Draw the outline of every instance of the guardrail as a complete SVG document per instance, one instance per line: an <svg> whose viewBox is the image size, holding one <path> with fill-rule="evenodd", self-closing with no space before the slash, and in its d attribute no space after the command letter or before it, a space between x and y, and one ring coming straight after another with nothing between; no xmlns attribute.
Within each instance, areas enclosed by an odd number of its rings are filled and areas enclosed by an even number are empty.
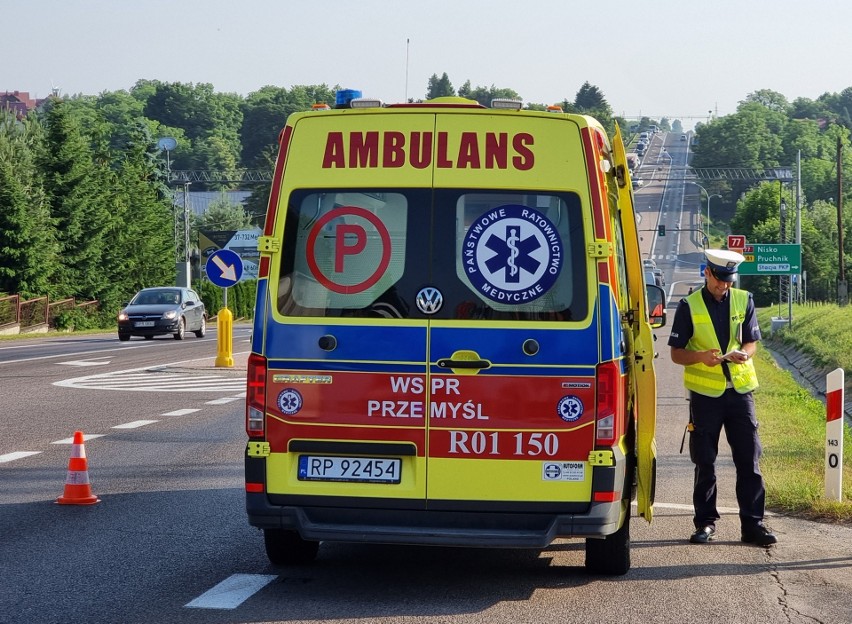
<svg viewBox="0 0 852 624"><path fill-rule="evenodd" d="M97 312L99 302L95 300L79 303L73 298L64 299L51 302L47 296L37 297L23 301L20 294L0 296L0 333L17 333L51 329L56 327L56 319L62 312L77 309L82 310L87 313Z"/></svg>

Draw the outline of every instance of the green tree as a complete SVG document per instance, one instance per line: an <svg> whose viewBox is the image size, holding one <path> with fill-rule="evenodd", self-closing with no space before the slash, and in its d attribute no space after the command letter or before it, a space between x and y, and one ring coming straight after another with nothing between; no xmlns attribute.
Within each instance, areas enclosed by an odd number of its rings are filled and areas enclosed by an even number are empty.
<svg viewBox="0 0 852 624"><path fill-rule="evenodd" d="M695 167L735 167L756 168L777 167L785 157L782 138L787 121L785 115L754 102L748 102L740 105L736 113L716 119L712 123L700 125L697 129L698 139L692 164Z"/></svg>
<svg viewBox="0 0 852 624"><path fill-rule="evenodd" d="M746 99L741 104L745 102L751 102L759 104L772 111L778 112L786 115L790 109L790 104L784 95L775 91L767 89L761 89L747 95Z"/></svg>
<svg viewBox="0 0 852 624"><path fill-rule="evenodd" d="M27 297L47 295L56 296L53 276L57 268L57 246L54 229L39 173L34 163L33 143L41 129L37 122L32 118L23 123L17 121L13 115L7 112L0 112L0 292L19 293Z"/></svg>
<svg viewBox="0 0 852 624"><path fill-rule="evenodd" d="M105 248L103 256L106 285L99 294L102 310L111 314L137 290L144 287L172 283L174 272L173 226L171 208L161 189L158 178L157 146L147 124L139 122L124 131L130 140L123 146L118 166L109 172L108 205L111 217L103 233Z"/></svg>
<svg viewBox="0 0 852 624"><path fill-rule="evenodd" d="M608 119L612 117L612 111L603 94L598 87L591 85L587 80L578 91L575 97L574 104L577 110L585 114L595 115Z"/></svg>
<svg viewBox="0 0 852 624"><path fill-rule="evenodd" d="M763 182L749 190L737 204L735 214L731 222L731 228L733 232L745 235L749 241L765 243L779 243L779 212L782 199L789 206L795 205L792 199L792 194L788 188L780 188L778 183ZM769 234L766 230L762 230L759 238L755 238L755 232L760 225L774 220L773 233Z"/></svg>
<svg viewBox="0 0 852 624"><path fill-rule="evenodd" d="M335 97L335 90L325 85L312 85L310 86L294 86L289 90L272 86L266 86L256 92L250 93L242 105L243 118L240 135L242 149L241 164L247 168L261 168L269 166L269 151L277 153L278 137L291 113L310 110L313 105L319 103L326 103L333 105Z"/></svg>
<svg viewBox="0 0 852 624"><path fill-rule="evenodd" d="M105 179L103 164L96 165L95 156L88 137L84 135L79 117L75 117L73 109L62 100L55 99L47 109L45 120L46 133L37 161L42 170L47 199L51 216L56 224L61 263L56 274L58 291L61 296L72 296L83 299L98 298L107 285L103 268L104 242L103 231L109 227L110 213L107 207L104 188L110 188ZM95 128L93 132L102 133L101 128Z"/></svg>
<svg viewBox="0 0 852 624"><path fill-rule="evenodd" d="M165 126L183 129L194 149L188 155L180 152L173 153L174 169L185 169L203 167L211 162L239 162L241 149L239 131L242 124L242 98L236 94L215 93L212 85L207 83L189 84L156 82L154 86L154 92L148 96L143 109L145 116ZM209 152L216 149L221 152L214 156Z"/></svg>
<svg viewBox="0 0 852 624"><path fill-rule="evenodd" d="M426 99L429 100L440 97L455 96L456 94L455 90L452 85L446 72L439 78L435 73L430 77L426 95Z"/></svg>
<svg viewBox="0 0 852 624"><path fill-rule="evenodd" d="M230 201L226 194L222 192L222 195L210 204L206 212L200 215L193 215L192 220L195 231L202 230L243 230L253 228L252 218L241 205Z"/></svg>
<svg viewBox="0 0 852 624"><path fill-rule="evenodd" d="M479 86L473 89L468 79L459 90L458 96L477 101L480 104L487 107L491 107L492 100L497 99L508 99L519 100L521 99L517 92L511 89L505 88L498 88L493 84L489 87L485 87Z"/></svg>

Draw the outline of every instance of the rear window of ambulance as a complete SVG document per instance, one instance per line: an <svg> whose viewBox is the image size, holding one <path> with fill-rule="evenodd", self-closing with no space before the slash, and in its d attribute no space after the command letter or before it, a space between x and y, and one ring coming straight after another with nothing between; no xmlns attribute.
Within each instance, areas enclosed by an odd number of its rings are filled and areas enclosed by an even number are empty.
<svg viewBox="0 0 852 624"><path fill-rule="evenodd" d="M431 318L490 320L582 320L588 315L588 281L580 200L574 193L536 193L451 189L325 189L321 191L298 190L289 199L277 293L278 312L286 316L313 317ZM417 307L417 295L425 288L437 289L441 298L441 308L425 312Z"/></svg>

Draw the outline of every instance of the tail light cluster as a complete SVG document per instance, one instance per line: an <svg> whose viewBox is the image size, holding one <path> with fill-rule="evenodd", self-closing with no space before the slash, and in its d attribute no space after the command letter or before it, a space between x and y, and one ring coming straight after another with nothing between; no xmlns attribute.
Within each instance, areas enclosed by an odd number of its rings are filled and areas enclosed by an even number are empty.
<svg viewBox="0 0 852 624"><path fill-rule="evenodd" d="M596 376L596 387L597 391L596 402L596 446L614 446L623 433L624 424L621 416L624 411L625 390L618 361L610 361L598 365Z"/></svg>
<svg viewBox="0 0 852 624"><path fill-rule="evenodd" d="M265 357L255 354L251 354L248 359L247 368L246 420L246 432L250 438L264 437L265 433L266 393L266 382L267 362Z"/></svg>

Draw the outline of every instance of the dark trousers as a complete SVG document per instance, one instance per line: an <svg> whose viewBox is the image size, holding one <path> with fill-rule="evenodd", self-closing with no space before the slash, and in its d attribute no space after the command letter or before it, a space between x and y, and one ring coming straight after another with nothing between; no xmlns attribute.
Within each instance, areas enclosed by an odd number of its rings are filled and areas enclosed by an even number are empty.
<svg viewBox="0 0 852 624"><path fill-rule="evenodd" d="M690 407L694 429L690 435L690 457L695 466L693 499L695 527L699 528L708 525L713 526L720 517L716 507L717 493L717 481L715 468L721 431L724 426L736 471L736 492L742 529L749 530L763 521L765 506L765 488L759 464L762 449L758 434L752 393L740 394L733 389L727 389L722 396L715 398L691 392Z"/></svg>

